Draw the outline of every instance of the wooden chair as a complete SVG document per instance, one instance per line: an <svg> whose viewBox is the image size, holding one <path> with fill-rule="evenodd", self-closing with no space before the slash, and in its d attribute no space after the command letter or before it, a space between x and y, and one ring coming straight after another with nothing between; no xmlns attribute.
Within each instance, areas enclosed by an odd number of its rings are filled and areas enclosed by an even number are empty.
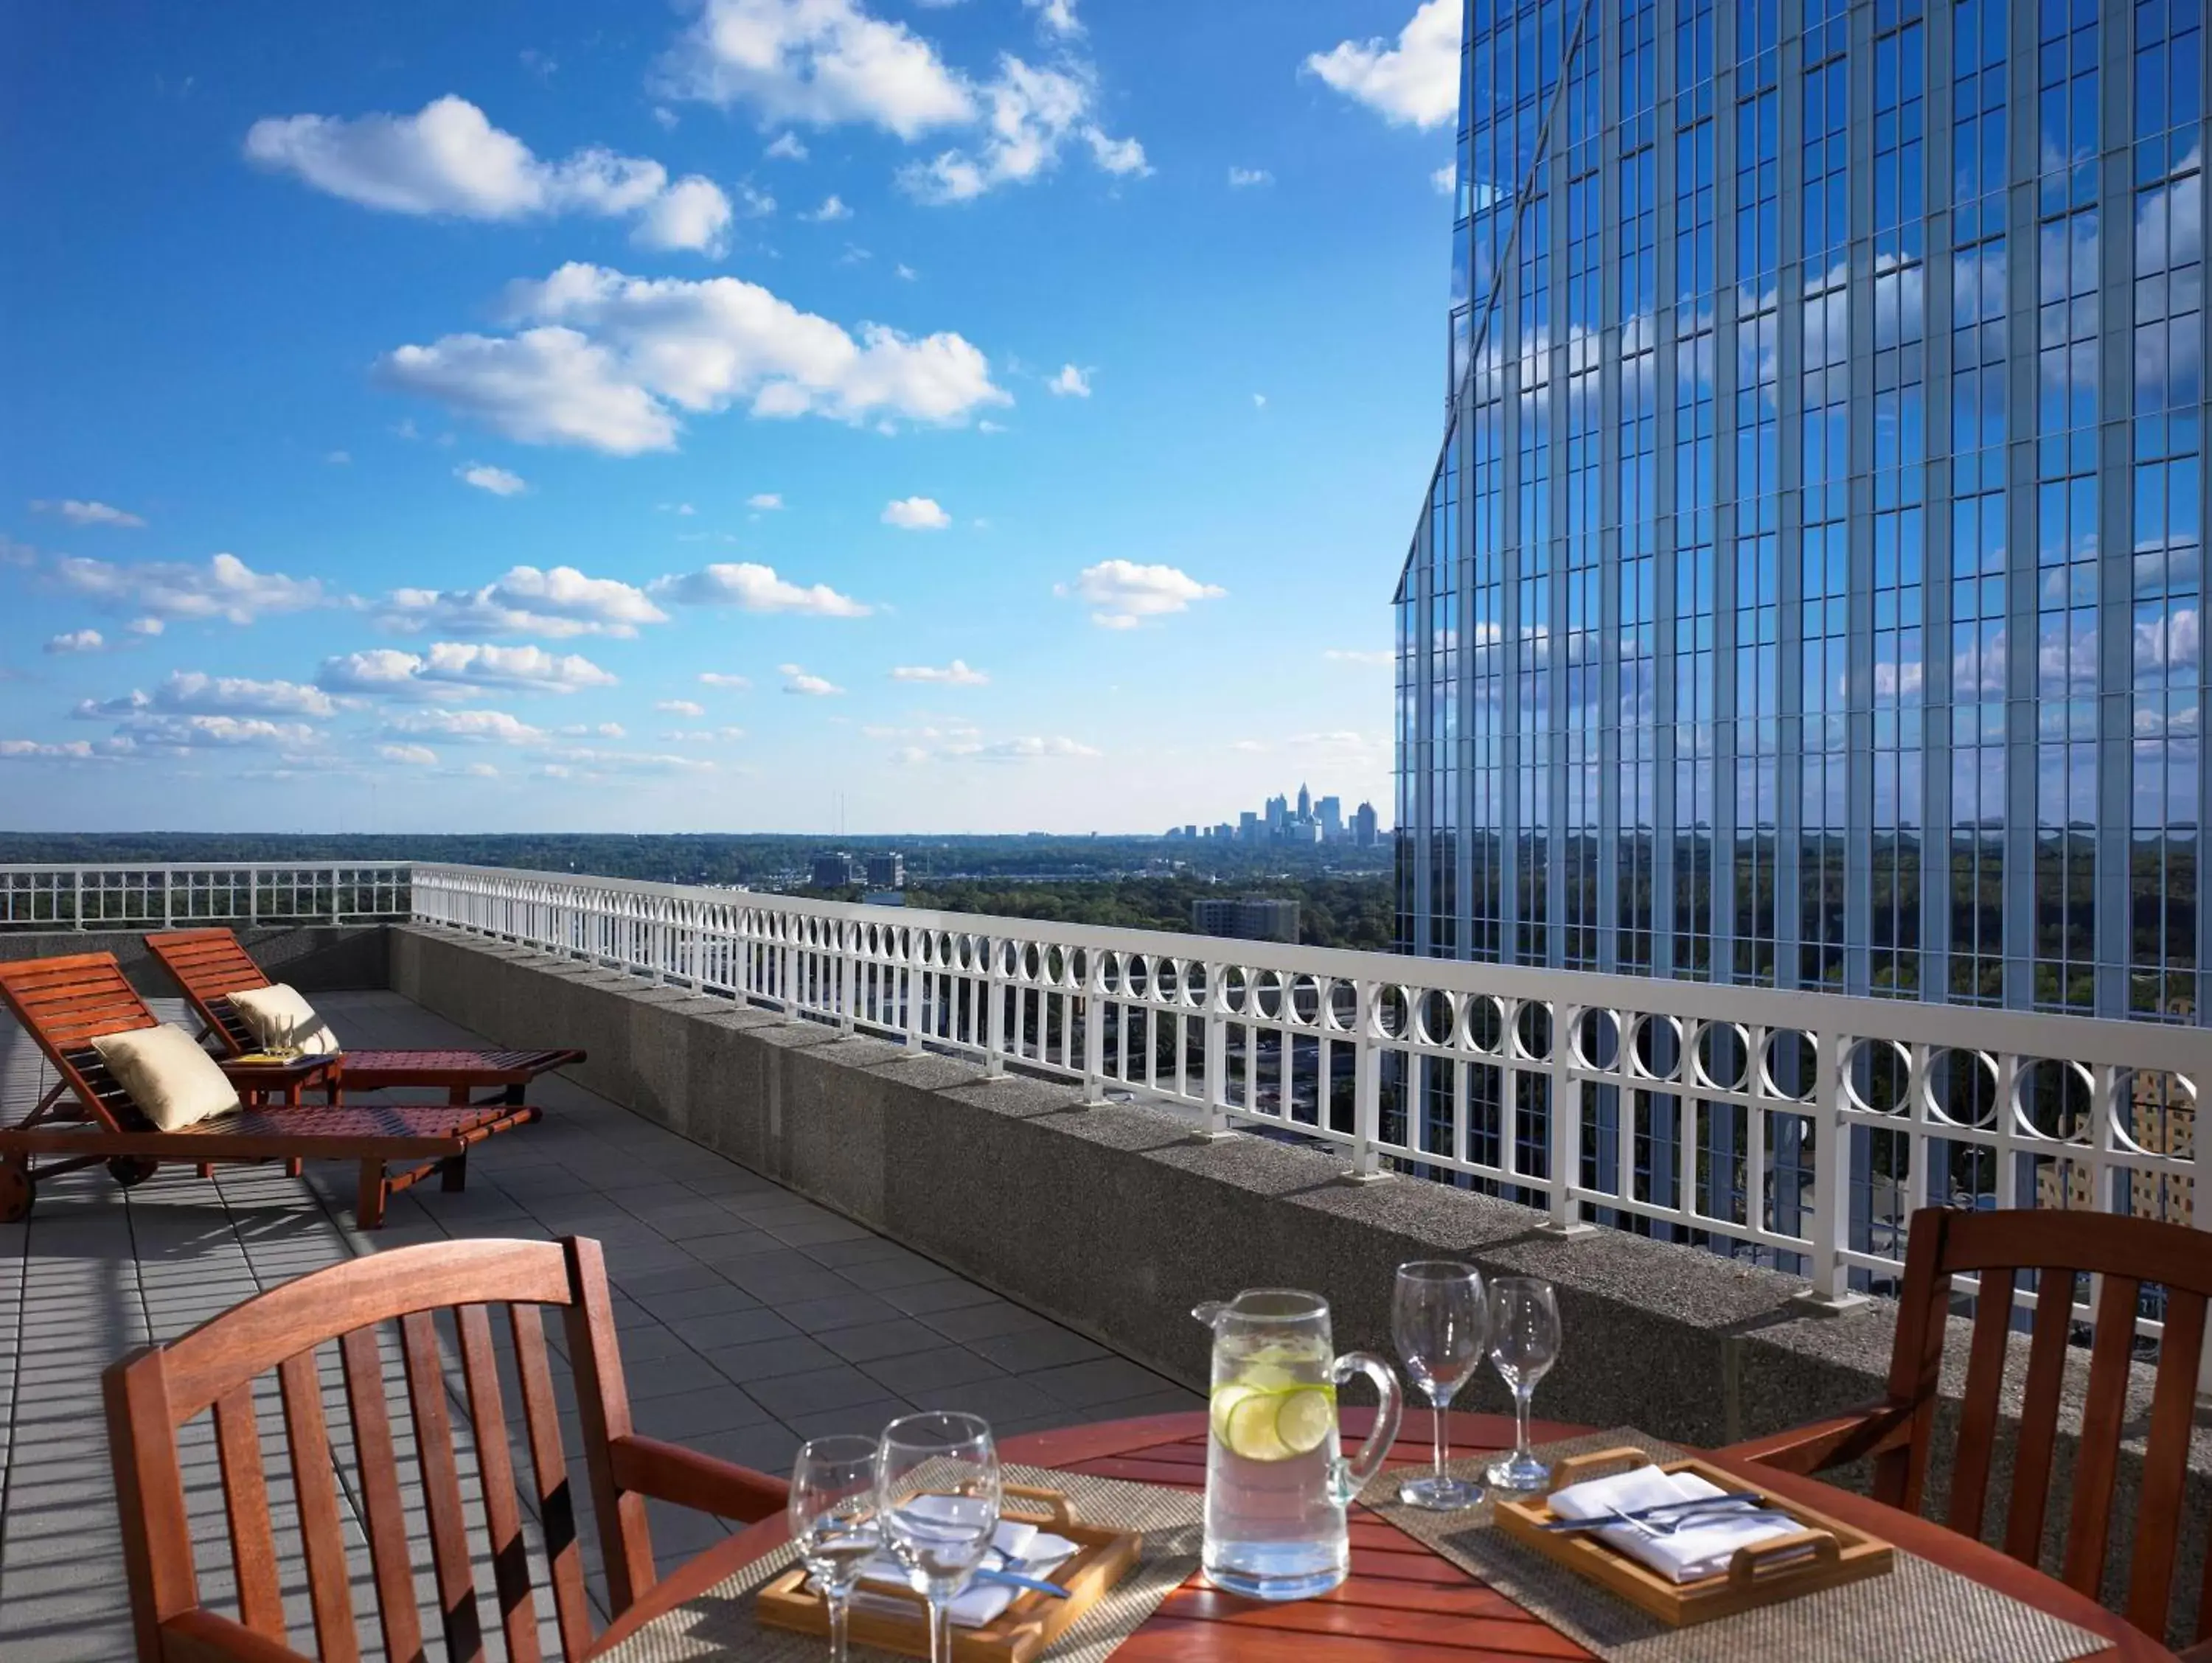
<svg viewBox="0 0 2212 1663"><path fill-rule="evenodd" d="M645 1505L648 1496L745 1522L782 1510L787 1490L782 1480L633 1433L601 1247L589 1238L552 1242L481 1240L408 1247L332 1265L253 1297L166 1345L139 1349L106 1370L104 1387L140 1663L279 1663L296 1658L284 1620L253 1381L273 1369L281 1397L317 1657L331 1663L359 1657L337 1483L315 1348L337 1339L357 1468L353 1476L385 1651L395 1663L425 1656L377 1326L397 1320L446 1655L482 1660L484 1642L434 1313L451 1310L475 1447L500 1633L516 1663L541 1659L538 1624L489 1308L507 1305L535 1503L562 1655L574 1663L589 1654L593 1636L582 1555L540 1307L561 1307L611 1613L618 1617L655 1581ZM181 1474L178 1429L212 1408L239 1610L235 1619L202 1605Z"/></svg>
<svg viewBox="0 0 2212 1663"><path fill-rule="evenodd" d="M453 1104L470 1102L473 1092L488 1089L495 1094L480 1101L520 1103L527 1083L543 1072L586 1060L586 1052L574 1048L516 1049L463 1047L431 1049L347 1049L344 1078L349 1090L371 1091L399 1087L441 1087ZM234 992L270 986L270 980L228 927L149 934L144 939L149 949L174 979L202 1024L204 1038L213 1037L227 1055L242 1055L258 1048L253 1034L228 998Z"/></svg>
<svg viewBox="0 0 2212 1663"><path fill-rule="evenodd" d="M2050 1293L2035 1305L2002 1546L2014 1559L2036 1566L2042 1546L2077 1272L2102 1277L2064 1539L2062 1579L2090 1599L2101 1598L2140 1289L2161 1284L2168 1297L2136 1520L2125 1614L2130 1624L2165 1642L2209 1296L2212 1296L2212 1237L2182 1225L2118 1215L2031 1211L1973 1212L1930 1207L1914 1213L1886 1398L1861 1410L1725 1449L1721 1456L1805 1474L1871 1456L1875 1498L1918 1513L1933 1457L1940 1375L1954 1275L1974 1273L1981 1279L1951 1469L1948 1527L1977 1539L1982 1534L2015 1292L2026 1289L2030 1271ZM2193 1633L2198 1642L2212 1642L2212 1563L2207 1564ZM2186 1656L2207 1663L2212 1643L2199 1643Z"/></svg>
<svg viewBox="0 0 2212 1663"><path fill-rule="evenodd" d="M535 1122L541 1113L529 1105L331 1104L240 1109L179 1131L160 1132L143 1118L89 1041L94 1036L156 1026L158 1021L108 952L0 964L0 997L55 1068L58 1081L20 1122L0 1128L0 1223L27 1217L34 1203L38 1180L103 1162L126 1188L152 1174L162 1161L191 1162L205 1169L218 1162L336 1159L359 1162L356 1221L363 1229L380 1225L389 1198L435 1174L447 1190L465 1187L466 1150L489 1137Z"/></svg>

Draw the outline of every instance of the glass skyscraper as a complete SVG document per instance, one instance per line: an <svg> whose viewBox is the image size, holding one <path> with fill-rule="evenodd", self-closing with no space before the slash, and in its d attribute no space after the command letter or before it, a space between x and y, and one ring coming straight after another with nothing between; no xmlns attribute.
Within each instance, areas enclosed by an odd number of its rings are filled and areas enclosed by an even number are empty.
<svg viewBox="0 0 2212 1663"><path fill-rule="evenodd" d="M1421 955L2180 1021L2201 1020L2199 835L2207 813L2201 640L2207 379L2203 300L2208 36L2197 0L1468 0L1465 15L1446 437L1396 596L1400 942Z"/></svg>

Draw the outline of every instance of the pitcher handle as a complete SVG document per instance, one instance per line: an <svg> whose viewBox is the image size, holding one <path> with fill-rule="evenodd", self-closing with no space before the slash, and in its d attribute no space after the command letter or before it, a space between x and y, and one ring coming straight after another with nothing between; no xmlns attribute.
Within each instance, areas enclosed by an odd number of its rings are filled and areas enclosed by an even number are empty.
<svg viewBox="0 0 2212 1663"><path fill-rule="evenodd" d="M1388 1363L1370 1353L1356 1352L1339 1356L1330 1366L1332 1381L1341 1386L1355 1374L1364 1373L1381 1394L1375 1421L1368 1440L1350 1460L1339 1462L1340 1504L1346 1504L1381 1466L1396 1439L1403 1406L1403 1393L1398 1377Z"/></svg>

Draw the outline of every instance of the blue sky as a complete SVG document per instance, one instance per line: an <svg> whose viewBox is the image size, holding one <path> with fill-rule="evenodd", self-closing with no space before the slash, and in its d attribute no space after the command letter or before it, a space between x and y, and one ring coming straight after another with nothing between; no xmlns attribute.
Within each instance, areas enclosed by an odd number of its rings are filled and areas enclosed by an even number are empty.
<svg viewBox="0 0 2212 1663"><path fill-rule="evenodd" d="M1441 432L1457 7L1449 0L710 0L705 4L118 5L10 8L0 28L0 820L13 828L831 830L1138 830L1224 818L1300 781L1388 810L1389 597Z"/></svg>

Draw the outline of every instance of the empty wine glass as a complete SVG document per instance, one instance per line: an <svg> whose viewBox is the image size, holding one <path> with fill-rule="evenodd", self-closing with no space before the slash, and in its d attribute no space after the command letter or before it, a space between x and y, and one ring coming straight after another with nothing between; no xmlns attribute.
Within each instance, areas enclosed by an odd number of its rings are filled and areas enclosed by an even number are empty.
<svg viewBox="0 0 2212 1663"><path fill-rule="evenodd" d="M1415 1261L1398 1266L1393 1296L1393 1330L1395 1346L1411 1379L1431 1400L1434 1424L1434 1467L1431 1474L1407 1479L1399 1487L1399 1500L1410 1505L1440 1512L1474 1507L1483 1496L1480 1484L1448 1475L1446 1411L1454 1396L1480 1366L1488 1321L1483 1282L1475 1266L1457 1261Z"/></svg>
<svg viewBox="0 0 2212 1663"><path fill-rule="evenodd" d="M927 1411L896 1419L884 1431L875 1461L878 1512L886 1544L908 1575L910 1585L928 1600L931 1663L951 1663L949 1604L988 1551L1000 1519L1002 1493L1000 1464L991 1429L979 1417L948 1411Z"/></svg>
<svg viewBox="0 0 2212 1663"><path fill-rule="evenodd" d="M1486 1475L1492 1486L1517 1491L1539 1490L1549 1480L1550 1466L1533 1454L1528 1429L1529 1405L1536 1384L1556 1360L1561 1345L1561 1330L1553 1290L1550 1283L1533 1277L1495 1278L1489 1285L1489 1350L1492 1362L1515 1397L1516 1444L1512 1455L1492 1464Z"/></svg>
<svg viewBox="0 0 2212 1663"><path fill-rule="evenodd" d="M813 1439L802 1446L795 1460L787 1505L791 1533L807 1571L822 1591L829 1615L831 1663L846 1663L848 1600L865 1564L882 1541L875 1515L877 1439L854 1435Z"/></svg>

